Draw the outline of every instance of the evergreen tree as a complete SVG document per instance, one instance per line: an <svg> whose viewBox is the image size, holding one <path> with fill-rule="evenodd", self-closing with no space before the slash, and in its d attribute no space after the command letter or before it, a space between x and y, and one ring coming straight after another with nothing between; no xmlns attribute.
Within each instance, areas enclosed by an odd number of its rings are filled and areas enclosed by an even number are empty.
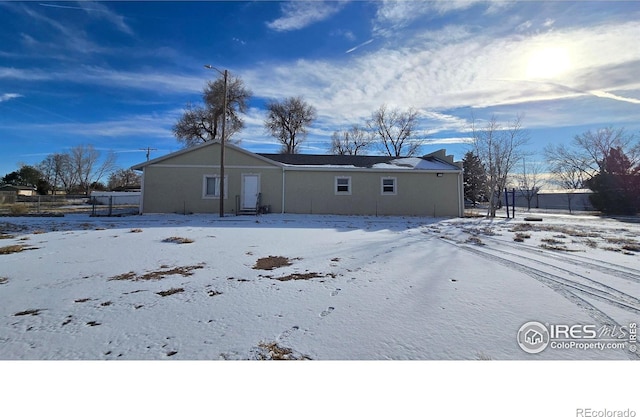
<svg viewBox="0 0 640 417"><path fill-rule="evenodd" d="M43 177L42 173L35 167L28 165L23 165L20 169L5 175L0 182L0 183L18 186L26 186L35 188L39 194L45 194L49 191L50 185Z"/></svg>
<svg viewBox="0 0 640 417"><path fill-rule="evenodd" d="M610 148L606 155L602 160L600 172L587 181L587 185L593 192L590 199L595 208L606 213L617 214L635 214L640 208L640 166L635 166L620 147Z"/></svg>
<svg viewBox="0 0 640 417"><path fill-rule="evenodd" d="M485 193L487 185L487 177L486 172L478 156L471 151L468 151L463 158L464 176L464 196L475 204L480 201L485 201L486 199Z"/></svg>

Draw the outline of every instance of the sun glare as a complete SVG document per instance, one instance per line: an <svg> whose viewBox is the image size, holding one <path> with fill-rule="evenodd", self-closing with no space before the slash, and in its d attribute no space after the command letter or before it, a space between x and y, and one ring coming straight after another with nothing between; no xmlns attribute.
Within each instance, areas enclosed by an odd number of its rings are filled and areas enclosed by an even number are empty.
<svg viewBox="0 0 640 417"><path fill-rule="evenodd" d="M544 47L533 52L529 57L527 65L527 78L552 78L560 75L569 70L571 64L568 52L565 48L559 47Z"/></svg>

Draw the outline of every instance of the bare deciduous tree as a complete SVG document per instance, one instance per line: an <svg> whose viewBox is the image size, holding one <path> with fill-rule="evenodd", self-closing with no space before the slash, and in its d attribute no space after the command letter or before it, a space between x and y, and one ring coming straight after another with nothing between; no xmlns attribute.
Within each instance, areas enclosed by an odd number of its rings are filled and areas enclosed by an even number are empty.
<svg viewBox="0 0 640 417"><path fill-rule="evenodd" d="M105 175L111 172L115 168L116 156L113 152L109 152L102 162L99 161L101 156L100 152L91 145L80 145L71 149L69 153L69 163L71 171L79 186L83 188L89 196L91 184L99 182Z"/></svg>
<svg viewBox="0 0 640 417"><path fill-rule="evenodd" d="M133 170L131 169L120 169L112 173L109 177L108 187L111 191L117 188L139 187L141 183L141 175Z"/></svg>
<svg viewBox="0 0 640 417"><path fill-rule="evenodd" d="M411 108L406 111L401 111L397 109L393 109L389 110L386 105L382 105L379 109L374 112L368 122L368 127L373 131L376 138L380 140L384 152L388 155L393 157L410 156L416 155L423 142L412 138L418 122L418 112Z"/></svg>
<svg viewBox="0 0 640 417"><path fill-rule="evenodd" d="M373 135L365 130L354 124L351 128L334 132L332 138L330 152L336 155L357 155L367 150L371 145L373 141Z"/></svg>
<svg viewBox="0 0 640 417"><path fill-rule="evenodd" d="M63 188L68 191L73 180L70 174L69 163L69 158L68 154L57 153L49 155L40 163L38 167L42 173L45 180L51 185L53 194L55 195L58 188Z"/></svg>
<svg viewBox="0 0 640 417"><path fill-rule="evenodd" d="M173 128L173 132L177 139L187 147L210 141L220 140L223 113L224 89L224 79L218 79L214 81L209 81L203 92L203 98L204 106L188 103L181 118L177 121ZM225 142L244 127L244 123L239 116L240 113L246 113L248 107L247 103L251 96L251 91L244 86L244 82L239 77L229 77L227 84L227 120L225 128Z"/></svg>
<svg viewBox="0 0 640 417"><path fill-rule="evenodd" d="M541 189L542 181L542 173L541 164L534 162L527 162L524 157L522 160L522 170L515 175L518 186L519 193L527 200L528 210L530 210L532 201Z"/></svg>
<svg viewBox="0 0 640 417"><path fill-rule="evenodd" d="M522 127L522 116L518 116L505 127L499 124L494 115L484 126L477 126L475 119L472 120L471 128L473 136L475 153L484 165L487 175L487 195L489 199L488 217L495 217L499 202L499 194L506 186L508 177L517 163L525 156L523 147L529 140L528 134Z"/></svg>
<svg viewBox="0 0 640 417"><path fill-rule="evenodd" d="M562 144L558 145L551 144L544 148L544 152L551 171L557 178L564 188L582 188L585 182L603 170L605 161L611 149L621 148L634 164L640 161L640 144L633 144L634 136L628 134L622 129L615 129L608 127L594 131L590 130L580 135L576 135L572 141L572 147L568 147Z"/></svg>
<svg viewBox="0 0 640 417"><path fill-rule="evenodd" d="M640 143L634 143L634 136L626 133L623 128L617 129L607 127L583 133L574 137L570 147L563 144L545 146L544 152L550 171L553 175L555 183L564 189L571 190L583 188L600 173L606 171L605 163L612 149L620 149L629 159L632 164L640 163ZM567 192L567 199L570 212L573 193Z"/></svg>
<svg viewBox="0 0 640 417"><path fill-rule="evenodd" d="M300 144L304 141L308 128L316 118L316 111L314 107L308 104L300 97L291 97L280 101L273 100L267 103L268 114L264 124L266 131L276 138L281 143L282 147L281 153L292 154L298 153Z"/></svg>

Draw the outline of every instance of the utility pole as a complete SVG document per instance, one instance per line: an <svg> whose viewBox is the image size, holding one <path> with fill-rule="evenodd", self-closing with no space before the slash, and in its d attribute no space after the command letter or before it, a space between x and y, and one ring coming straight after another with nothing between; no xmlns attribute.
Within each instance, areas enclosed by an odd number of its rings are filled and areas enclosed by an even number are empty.
<svg viewBox="0 0 640 417"><path fill-rule="evenodd" d="M224 85L223 89L224 93L223 102L223 110L222 131L220 143L220 187L219 210L219 216L224 218L224 194L225 190L224 179L224 170L225 136L225 132L227 113L227 97L228 95L227 88L228 70L221 71L210 65L205 65L205 68L214 70L224 76Z"/></svg>
<svg viewBox="0 0 640 417"><path fill-rule="evenodd" d="M150 157L150 152L153 151L158 150L155 148L148 147L146 148L140 148L140 150L142 150L146 151L146 160L149 161Z"/></svg>

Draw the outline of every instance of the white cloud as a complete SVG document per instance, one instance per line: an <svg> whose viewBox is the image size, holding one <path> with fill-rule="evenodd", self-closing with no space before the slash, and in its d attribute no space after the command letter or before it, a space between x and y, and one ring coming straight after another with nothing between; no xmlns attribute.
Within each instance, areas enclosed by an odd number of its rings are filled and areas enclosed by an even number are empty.
<svg viewBox="0 0 640 417"><path fill-rule="evenodd" d="M329 33L331 37L338 38L343 38L348 41L350 42L354 42L358 39L356 35L350 30L340 29L334 29Z"/></svg>
<svg viewBox="0 0 640 417"><path fill-rule="evenodd" d="M171 112L161 115L138 115L121 119L105 121L80 123L81 122L34 124L29 125L30 129L53 132L59 135L65 134L83 137L91 139L98 137L108 137L112 138L132 136L141 136L153 138L174 138L171 129L176 120L176 116Z"/></svg>
<svg viewBox="0 0 640 417"><path fill-rule="evenodd" d="M597 97L605 98L626 102L636 104L640 104L640 99L631 98L627 97L620 96L615 94L603 91L595 90L593 90L589 92Z"/></svg>
<svg viewBox="0 0 640 417"><path fill-rule="evenodd" d="M625 24L603 24L582 28L556 29L552 32L525 35L495 36L490 32L472 33L463 27L448 27L438 31L428 31L415 35L401 47L388 47L368 48L365 53L334 60L303 60L281 63L260 63L260 69L244 71L241 75L259 97L279 99L294 95L301 95L316 108L326 123L340 126L361 122L382 104L404 108L413 107L427 111L445 112L450 109L495 107L507 104L525 106L552 100L594 96L593 91L610 92L599 96L614 99L627 98L626 102L634 103L640 88L640 81L636 76L640 68L640 50L635 47L640 36L640 26L632 22ZM552 46L565 48L569 53L570 65L566 71L542 82L525 79L530 58L538 49ZM447 37L447 33L453 34L449 42L436 42ZM630 91L627 95L617 93L613 98L611 91ZM584 123L579 114L573 116L577 123Z"/></svg>
<svg viewBox="0 0 640 417"><path fill-rule="evenodd" d="M288 31L301 29L317 22L324 20L338 12L344 7L345 1L333 1L329 2L321 1L291 1L283 3L281 7L283 16L271 22L267 22L267 27L276 31Z"/></svg>
<svg viewBox="0 0 640 417"><path fill-rule="evenodd" d="M125 21L124 17L114 12L102 3L100 3L93 1L82 0L84 1L77 1L81 8L91 17L96 18L104 19L110 22L120 31L133 36L134 33L130 26Z"/></svg>
<svg viewBox="0 0 640 417"><path fill-rule="evenodd" d="M9 101L9 100L17 98L22 97L22 95L14 93L4 93L0 95L0 102Z"/></svg>
<svg viewBox="0 0 640 417"><path fill-rule="evenodd" d="M433 139L427 138L424 144L427 145L442 145L465 144L472 144L475 140L471 137L456 137L454 138L441 138Z"/></svg>
<svg viewBox="0 0 640 417"><path fill-rule="evenodd" d="M378 34L385 36L396 33L398 29L408 26L411 23L428 15L443 15L455 11L466 9L478 3L490 3L485 0L467 0L445 1L418 1L396 0L383 0L379 4L374 25L374 31ZM492 8L495 3L492 3L487 12L495 11ZM504 6L496 6L501 8Z"/></svg>
<svg viewBox="0 0 640 417"><path fill-rule="evenodd" d="M77 2L78 6L73 6L57 4L39 3L40 6L46 7L66 9L77 10L82 10L94 18L101 18L111 22L115 25L117 29L132 36L133 32L132 30L125 22L123 16L119 15L111 10L103 4L94 1L84 0Z"/></svg>
<svg viewBox="0 0 640 417"><path fill-rule="evenodd" d="M344 53L346 53L348 54L357 50L358 49L371 43L375 40L372 39L370 39L366 41L352 48L351 48Z"/></svg>

